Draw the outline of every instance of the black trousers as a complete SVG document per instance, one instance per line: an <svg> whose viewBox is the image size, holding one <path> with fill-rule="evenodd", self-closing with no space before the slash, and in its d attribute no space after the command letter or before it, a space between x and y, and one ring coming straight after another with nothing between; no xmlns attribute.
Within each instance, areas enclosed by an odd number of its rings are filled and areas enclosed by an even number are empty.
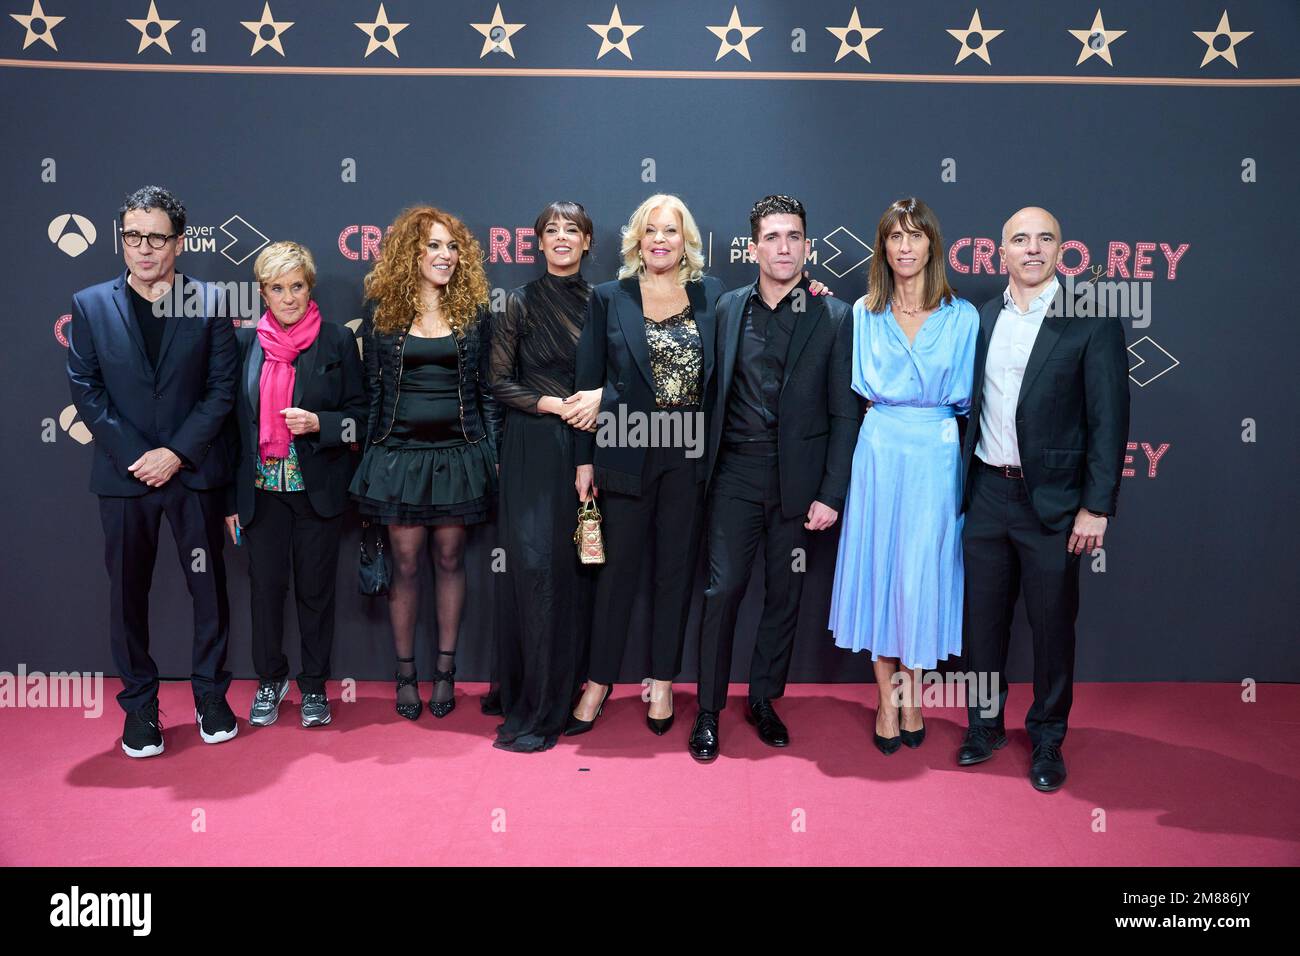
<svg viewBox="0 0 1300 956"><path fill-rule="evenodd" d="M593 611L589 679L603 685L617 682L628 635L628 624L645 560L652 563L651 677L656 680L674 680L679 672L703 523L704 483L699 476L697 459L685 458L685 448L647 448L639 497L601 490L598 501L603 517L602 526L607 558L598 575Z"/></svg>
<svg viewBox="0 0 1300 956"><path fill-rule="evenodd" d="M105 558L110 584L110 640L114 664L124 686L116 698L125 712L136 711L157 697L158 667L150 655L149 600L161 521L165 514L177 546L179 562L193 603L192 688L196 696L227 691L231 674L224 669L229 635L229 608L223 552L224 542L223 493L190 490L175 476L165 485L136 497L99 497L100 512L105 538Z"/></svg>
<svg viewBox="0 0 1300 956"><path fill-rule="evenodd" d="M1025 482L988 472L976 461L973 466L973 488L963 530L965 579L966 657L968 669L997 682L1000 691L995 715L984 715L978 702L968 710L969 725L1003 728L1007 695L1005 669L1016 598L1023 596L1033 643L1033 702L1026 716L1026 728L1033 745L1063 743L1072 699L1075 646L1075 625L1079 601L1080 556L1066 551L1070 531L1052 532L1044 527L1031 507Z"/></svg>
<svg viewBox="0 0 1300 956"><path fill-rule="evenodd" d="M282 649L286 600L291 568L301 645L301 671L296 679L301 693L323 693L330 674L330 657L334 634L336 578L343 516L324 518L315 513L305 492L270 492L257 489L254 522L242 532L249 556L252 628L252 657L260 681L278 681L288 676L289 663Z"/></svg>
<svg viewBox="0 0 1300 956"><path fill-rule="evenodd" d="M725 709L737 617L760 544L764 550L765 591L763 608L750 663L749 700L777 698L783 695L793 647L804 575L793 570L793 549L806 547L805 515L789 519L782 516L777 457L723 450L709 496L707 525L709 585L706 591L700 651L699 696L701 710L719 711Z"/></svg>

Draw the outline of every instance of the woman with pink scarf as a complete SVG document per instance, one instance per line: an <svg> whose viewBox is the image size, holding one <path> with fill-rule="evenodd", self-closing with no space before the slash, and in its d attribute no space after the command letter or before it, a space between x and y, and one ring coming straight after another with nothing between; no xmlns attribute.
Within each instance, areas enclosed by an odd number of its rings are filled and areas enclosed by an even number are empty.
<svg viewBox="0 0 1300 956"><path fill-rule="evenodd" d="M247 549L250 578L253 658L260 683L250 710L249 722L260 727L274 723L288 688L288 661L282 650L285 597L292 574L301 643L300 714L304 728L330 723L331 715L326 692L335 615L335 582L343 515L349 503L348 489L364 437L367 409L364 376L354 335L344 326L325 322L311 294L317 273L310 251L296 242L277 242L266 247L255 260L254 272L267 307L256 328L236 331L242 355L232 425L238 428L236 478L229 492L226 523L233 542Z"/></svg>

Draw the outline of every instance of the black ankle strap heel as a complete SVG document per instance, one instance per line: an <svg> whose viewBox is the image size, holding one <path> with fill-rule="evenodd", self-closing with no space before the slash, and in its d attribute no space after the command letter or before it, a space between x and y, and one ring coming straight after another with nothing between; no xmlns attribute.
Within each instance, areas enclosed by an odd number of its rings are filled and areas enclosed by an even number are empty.
<svg viewBox="0 0 1300 956"><path fill-rule="evenodd" d="M433 716L440 719L445 717L455 709L454 678L456 670L454 664L449 671L435 669L433 676L433 683L447 682L451 683L451 695L446 702L438 702L431 697L429 704L429 709ZM438 656L450 658L454 661L454 652L445 652L439 651Z"/></svg>
<svg viewBox="0 0 1300 956"><path fill-rule="evenodd" d="M420 716L423 706L418 694L418 676L413 666L410 675L404 675L399 671L396 675L396 689L399 693L403 687L415 685L416 691L416 701L412 703L404 703L398 700L395 708L397 713L403 718L414 721ZM415 658L398 658L397 663L402 664L414 664Z"/></svg>

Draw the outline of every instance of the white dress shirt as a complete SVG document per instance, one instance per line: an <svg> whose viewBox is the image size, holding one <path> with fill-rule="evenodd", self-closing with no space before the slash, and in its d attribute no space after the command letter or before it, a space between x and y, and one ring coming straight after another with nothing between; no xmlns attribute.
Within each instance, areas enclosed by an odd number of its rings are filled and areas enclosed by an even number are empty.
<svg viewBox="0 0 1300 956"><path fill-rule="evenodd" d="M980 434L975 453L982 461L992 465L1021 466L1016 427L1016 411L1027 362L1047 311L1059 287L1059 280L1055 279L1032 301L1024 312L1019 309L1008 286L1003 295L1004 305L996 321L989 345L984 373L979 423Z"/></svg>

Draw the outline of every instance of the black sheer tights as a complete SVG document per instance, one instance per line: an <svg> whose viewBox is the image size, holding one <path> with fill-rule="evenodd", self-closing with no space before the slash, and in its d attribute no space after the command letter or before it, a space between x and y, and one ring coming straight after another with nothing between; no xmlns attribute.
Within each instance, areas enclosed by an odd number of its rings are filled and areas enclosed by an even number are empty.
<svg viewBox="0 0 1300 956"><path fill-rule="evenodd" d="M453 668L458 633L465 601L466 579L463 562L466 534L465 526L445 526L391 525L388 529L393 562L393 576L389 591L389 609L397 658L414 658L415 630L419 607L419 577L420 555L427 547L434 570L438 647L435 669L448 672ZM454 688L450 681L439 681L434 684L432 700L441 704L451 699ZM419 700L415 685L406 685L398 691L398 703L413 704ZM415 662L398 662L398 674L409 675L415 672Z"/></svg>

